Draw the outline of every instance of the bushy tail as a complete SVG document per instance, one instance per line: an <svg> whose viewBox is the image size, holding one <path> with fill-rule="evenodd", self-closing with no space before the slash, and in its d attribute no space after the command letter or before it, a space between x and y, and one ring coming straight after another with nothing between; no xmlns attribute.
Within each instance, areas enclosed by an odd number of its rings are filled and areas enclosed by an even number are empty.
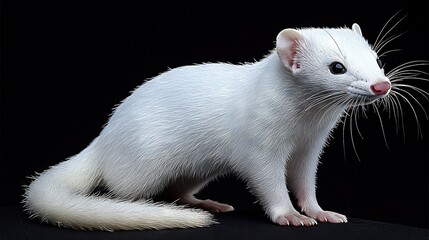
<svg viewBox="0 0 429 240"><path fill-rule="evenodd" d="M132 230L198 227L208 226L214 222L211 214L201 210L185 208L168 204L159 204L146 201L123 201L100 196L88 195L94 186L98 184L100 177L97 164L98 160L94 162L93 143L90 146L77 155L64 162L50 168L35 178L33 182L27 187L24 196L25 207L32 217L37 217L44 221L54 224L79 229L124 230Z"/></svg>

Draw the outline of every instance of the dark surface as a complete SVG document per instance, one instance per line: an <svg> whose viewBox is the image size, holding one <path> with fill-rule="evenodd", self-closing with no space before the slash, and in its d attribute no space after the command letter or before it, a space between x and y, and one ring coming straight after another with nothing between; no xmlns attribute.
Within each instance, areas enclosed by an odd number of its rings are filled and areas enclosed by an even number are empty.
<svg viewBox="0 0 429 240"><path fill-rule="evenodd" d="M30 220L22 213L21 209L14 207L5 207L0 210L2 210L1 227L1 240L7 240L30 239L34 240L43 239L60 239L64 240L87 239L125 239L129 240L136 239L166 239L203 240L220 239L224 240L233 239L243 239L250 240L254 239L267 240L275 239L288 240L324 239L335 240L351 240L355 239L364 240L380 239L393 240L427 240L429 236L429 231L425 229L378 222L352 218L349 219L349 223L345 224L324 224L320 223L316 226L312 227L283 227L272 224L263 216L255 212L236 212L220 214L215 215L219 223L208 228L149 231L92 232L72 230L41 223L36 220Z"/></svg>
<svg viewBox="0 0 429 240"><path fill-rule="evenodd" d="M388 71L406 61L429 58L428 43L429 1L415 0L376 1L368 3L360 1L293 1L288 0L268 1L191 1L187 4L177 1L116 1L112 0L92 1L60 0L1 0L1 84L0 89L1 131L0 200L2 206L17 206L22 200L23 186L29 183L27 176L40 172L81 151L96 137L107 120L112 108L127 96L136 86L170 68L204 62L229 62L234 64L259 60L273 48L276 35L284 28L350 26L355 22L359 23L366 38L372 44L387 20L400 10L399 18L408 15L389 35L406 33L388 45L385 50L402 49L381 58ZM368 119L360 115L357 123L364 139L359 137L355 124L352 123L353 137L347 122L344 134L340 125L322 156L318 174L317 191L320 207L350 216L424 228L428 228L429 199L428 158L429 122L416 102L411 101L421 126L422 139L417 137L418 133L414 113L406 102L402 101L404 124L397 129L391 115L380 107L380 113L389 149L385 144L378 115L371 107L366 114ZM252 203L256 200L246 191L245 185L231 177L208 185L201 194L205 197L232 204L239 211L260 210L260 206ZM32 233L77 233L32 223L19 230L19 234ZM281 231L280 235L299 230L280 229L268 224L267 233ZM412 93L427 111L429 102L417 93ZM429 82L407 82L428 91ZM246 234L246 224L233 226L238 234ZM195 232L220 231L226 224ZM130 233L141 240L149 233ZM349 235L372 234L374 229L355 233ZM354 226L354 222L337 228L342 230ZM360 158L358 161L351 142L352 138ZM335 230L337 226L326 225L327 230ZM380 236L396 231L394 226L385 233ZM429 72L428 67L421 67L423 71ZM195 231L176 231L185 234ZM5 229L11 232L12 226ZM251 226L257 228L255 221ZM104 233L100 236L112 236Z"/></svg>

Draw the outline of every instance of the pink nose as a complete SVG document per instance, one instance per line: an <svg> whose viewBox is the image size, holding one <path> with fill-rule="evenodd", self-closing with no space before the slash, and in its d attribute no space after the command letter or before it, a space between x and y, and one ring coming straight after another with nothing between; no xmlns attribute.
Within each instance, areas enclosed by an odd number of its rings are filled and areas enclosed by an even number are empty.
<svg viewBox="0 0 429 240"><path fill-rule="evenodd" d="M383 95L387 93L390 89L391 86L389 82L385 81L381 82L379 82L375 84L371 85L371 89L374 94L379 95Z"/></svg>

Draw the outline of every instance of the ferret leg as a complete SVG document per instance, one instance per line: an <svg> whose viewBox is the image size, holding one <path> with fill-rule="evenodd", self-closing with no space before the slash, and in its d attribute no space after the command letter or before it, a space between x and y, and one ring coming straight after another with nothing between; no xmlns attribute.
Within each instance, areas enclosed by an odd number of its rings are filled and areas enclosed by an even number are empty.
<svg viewBox="0 0 429 240"><path fill-rule="evenodd" d="M305 214L310 217L315 219L320 222L341 223L347 222L346 216L333 212L325 211L320 207L316 198L316 176L318 161L318 156L322 149L322 145L318 147L307 146L296 151L288 163L287 172L287 181L298 201L298 205Z"/></svg>
<svg viewBox="0 0 429 240"><path fill-rule="evenodd" d="M285 182L285 172L284 161L274 161L258 159L254 161L254 166L249 164L245 171L245 175L243 176L248 183L251 191L257 196L266 213L270 217L271 221L279 225L290 226L288 225L297 226L311 226L316 224L317 222L313 219L303 215L294 209L289 197Z"/></svg>

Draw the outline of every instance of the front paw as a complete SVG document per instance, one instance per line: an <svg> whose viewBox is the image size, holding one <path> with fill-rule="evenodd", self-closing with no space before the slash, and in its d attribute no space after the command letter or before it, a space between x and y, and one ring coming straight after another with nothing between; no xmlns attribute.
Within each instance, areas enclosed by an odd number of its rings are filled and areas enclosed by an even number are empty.
<svg viewBox="0 0 429 240"><path fill-rule="evenodd" d="M314 212L306 213L306 215L310 217L315 219L320 222L333 223L347 223L347 217L341 214L329 211L318 211Z"/></svg>
<svg viewBox="0 0 429 240"><path fill-rule="evenodd" d="M317 221L313 219L300 214L297 212L295 212L295 213L283 215L278 217L277 218L275 222L276 224L284 226L291 226L289 225L296 226L312 226L317 224Z"/></svg>

